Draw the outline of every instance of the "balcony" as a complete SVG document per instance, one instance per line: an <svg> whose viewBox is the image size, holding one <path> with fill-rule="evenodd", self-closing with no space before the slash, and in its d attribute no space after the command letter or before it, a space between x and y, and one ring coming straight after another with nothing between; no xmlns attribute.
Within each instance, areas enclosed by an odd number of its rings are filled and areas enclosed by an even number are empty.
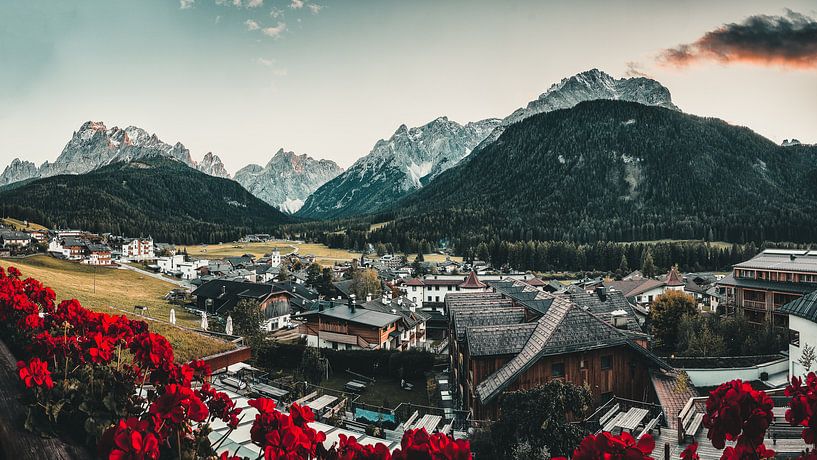
<svg viewBox="0 0 817 460"><path fill-rule="evenodd" d="M743 300L742 303L742 308L747 309L761 311L766 311L766 306L765 302L761 301Z"/></svg>

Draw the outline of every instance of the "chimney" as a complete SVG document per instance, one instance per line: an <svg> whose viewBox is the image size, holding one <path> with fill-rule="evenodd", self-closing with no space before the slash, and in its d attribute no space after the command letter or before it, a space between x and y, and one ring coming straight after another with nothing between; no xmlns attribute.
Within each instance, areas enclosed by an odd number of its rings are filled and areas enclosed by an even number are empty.
<svg viewBox="0 0 817 460"><path fill-rule="evenodd" d="M381 301L383 305L387 305L389 302L387 296L384 294L381 299Z"/></svg>
<svg viewBox="0 0 817 460"><path fill-rule="evenodd" d="M349 305L349 306L351 313L355 313L356 309L356 305L354 301Z"/></svg>
<svg viewBox="0 0 817 460"><path fill-rule="evenodd" d="M605 286L600 286L596 288L596 293L601 301L606 301L607 290Z"/></svg>
<svg viewBox="0 0 817 460"><path fill-rule="evenodd" d="M369 293L367 293L366 298L366 303L371 302L372 298L371 294Z"/></svg>
<svg viewBox="0 0 817 460"><path fill-rule="evenodd" d="M322 311L324 310L324 306L322 302L318 301L318 311Z"/></svg>

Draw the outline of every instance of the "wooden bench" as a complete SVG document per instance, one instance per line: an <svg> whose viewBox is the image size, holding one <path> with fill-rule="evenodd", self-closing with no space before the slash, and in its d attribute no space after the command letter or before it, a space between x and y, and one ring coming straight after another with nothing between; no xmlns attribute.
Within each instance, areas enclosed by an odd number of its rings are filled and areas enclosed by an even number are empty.
<svg viewBox="0 0 817 460"><path fill-rule="evenodd" d="M617 402L610 410L600 417L599 422L600 429L605 426L605 425L613 416L619 412L620 406Z"/></svg>
<svg viewBox="0 0 817 460"><path fill-rule="evenodd" d="M221 384L228 386L237 390L242 390L247 388L247 384L244 382L234 377L225 376L220 378Z"/></svg>
<svg viewBox="0 0 817 460"><path fill-rule="evenodd" d="M419 412L415 410L413 414L401 425L403 425L403 429L405 430L409 429L409 428L419 416Z"/></svg>
<svg viewBox="0 0 817 460"><path fill-rule="evenodd" d="M686 416L682 419L681 426L683 433L683 438L692 438L694 441L694 437L701 426L704 413L697 413L693 408L687 412Z"/></svg>
<svg viewBox="0 0 817 460"><path fill-rule="evenodd" d="M602 431L611 432L614 430L620 420L625 416L625 412L619 412L613 417L603 426Z"/></svg>
<svg viewBox="0 0 817 460"><path fill-rule="evenodd" d="M660 419L662 415L660 414L654 418L647 423L644 428L637 437L638 441L647 434L650 434L653 429L657 428L660 436L661 432L661 427L659 424Z"/></svg>

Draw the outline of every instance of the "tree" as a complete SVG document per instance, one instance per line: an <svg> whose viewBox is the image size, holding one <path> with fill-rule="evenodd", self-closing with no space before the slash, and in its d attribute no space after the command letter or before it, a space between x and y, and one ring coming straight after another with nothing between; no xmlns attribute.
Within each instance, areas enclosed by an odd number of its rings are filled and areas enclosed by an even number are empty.
<svg viewBox="0 0 817 460"><path fill-rule="evenodd" d="M286 265L285 265L281 264L278 276L278 281L287 281L289 280L290 272Z"/></svg>
<svg viewBox="0 0 817 460"><path fill-rule="evenodd" d="M673 290L669 290L655 298L650 308L650 317L653 337L656 339L656 347L666 351L672 352L677 351L678 341L678 326L685 315L695 316L698 312L694 299L681 291Z"/></svg>
<svg viewBox="0 0 817 460"><path fill-rule="evenodd" d="M629 267L628 261L626 255L626 254L622 253L621 260L619 265L619 269L623 275L625 275L630 272Z"/></svg>
<svg viewBox="0 0 817 460"><path fill-rule="evenodd" d="M686 393L689 389L691 384L691 380L687 372L683 370L679 371L677 376L675 385L673 389L676 393L682 394Z"/></svg>
<svg viewBox="0 0 817 460"><path fill-rule="evenodd" d="M480 453L480 458L496 458L511 459L514 450L519 448L521 443L527 443L525 449L531 452L541 452L545 449L556 457L571 454L585 434L580 425L570 423L568 417L580 419L590 407L592 399L590 392L586 388L560 380L552 380L542 385L528 390L523 390L504 394L500 401L500 417L490 428L494 454Z"/></svg>
<svg viewBox="0 0 817 460"><path fill-rule="evenodd" d="M714 331L709 325L705 323L702 329L690 337L688 347L684 353L686 356L705 357L717 357L726 355L726 346L723 338Z"/></svg>
<svg viewBox="0 0 817 460"><path fill-rule="evenodd" d="M651 277L655 275L656 269L651 252L649 248L646 248L641 269L642 275L646 277Z"/></svg>
<svg viewBox="0 0 817 460"><path fill-rule="evenodd" d="M378 242L375 246L375 252L376 252L378 256L382 256L386 254L387 250L386 246L382 243Z"/></svg>
<svg viewBox="0 0 817 460"><path fill-rule="evenodd" d="M253 340L259 337L261 333L261 325L264 320L264 316L258 303L249 299L244 299L239 301L232 311L231 315L233 322L234 333L242 336L249 340Z"/></svg>
<svg viewBox="0 0 817 460"><path fill-rule="evenodd" d="M374 297L378 297L381 292L381 283L376 271L372 269L364 269L355 273L353 280L352 287L356 296L362 302L368 294Z"/></svg>
<svg viewBox="0 0 817 460"><path fill-rule="evenodd" d="M307 267L306 272L306 284L310 286L315 287L320 283L321 277L321 266L316 263L312 263Z"/></svg>
<svg viewBox="0 0 817 460"><path fill-rule="evenodd" d="M322 380L325 374L325 365L319 348L308 346L304 351L299 368L300 373L307 382L314 384L319 384Z"/></svg>
<svg viewBox="0 0 817 460"><path fill-rule="evenodd" d="M808 373L811 369L817 356L815 356L815 347L808 344L804 342L803 347L801 352L800 357L797 362L804 368L804 373Z"/></svg>

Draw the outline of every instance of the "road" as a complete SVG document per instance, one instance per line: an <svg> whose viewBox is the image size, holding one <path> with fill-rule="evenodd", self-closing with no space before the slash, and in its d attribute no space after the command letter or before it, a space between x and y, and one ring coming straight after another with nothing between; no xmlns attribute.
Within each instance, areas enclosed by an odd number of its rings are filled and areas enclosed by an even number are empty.
<svg viewBox="0 0 817 460"><path fill-rule="evenodd" d="M143 275L148 276L170 283L174 284L182 288L187 289L191 289L193 286L186 281L170 278L157 273L152 272L137 268L127 264L120 264L120 269L124 269L134 271Z"/></svg>

